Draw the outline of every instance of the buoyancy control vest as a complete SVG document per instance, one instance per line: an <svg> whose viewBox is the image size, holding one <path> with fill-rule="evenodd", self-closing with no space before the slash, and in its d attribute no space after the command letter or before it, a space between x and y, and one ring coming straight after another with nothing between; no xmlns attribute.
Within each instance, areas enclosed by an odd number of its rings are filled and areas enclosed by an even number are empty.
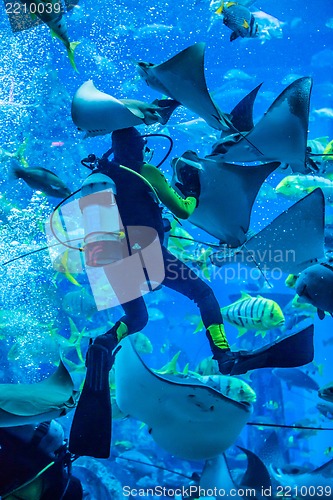
<svg viewBox="0 0 333 500"><path fill-rule="evenodd" d="M122 168L117 162L109 161L103 165L99 167L97 171L109 176L114 182L116 186L116 200L120 215L124 226L146 226L154 228L157 232L161 241L163 241L164 233L164 227L162 217L162 207L160 207L148 185L140 177L129 171ZM131 169L140 174L140 169Z"/></svg>

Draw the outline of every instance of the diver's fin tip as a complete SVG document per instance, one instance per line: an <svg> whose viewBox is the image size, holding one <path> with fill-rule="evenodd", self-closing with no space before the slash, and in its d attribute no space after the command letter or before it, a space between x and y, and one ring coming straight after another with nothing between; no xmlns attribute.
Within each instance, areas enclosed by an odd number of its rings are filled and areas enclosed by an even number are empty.
<svg viewBox="0 0 333 500"><path fill-rule="evenodd" d="M93 344L88 348L87 359L87 373L85 382L75 413L70 431L69 446L70 451L75 454L81 456L89 456L97 458L109 458L110 454L111 440L112 412L109 382L110 361L108 350L102 346L97 344Z"/></svg>

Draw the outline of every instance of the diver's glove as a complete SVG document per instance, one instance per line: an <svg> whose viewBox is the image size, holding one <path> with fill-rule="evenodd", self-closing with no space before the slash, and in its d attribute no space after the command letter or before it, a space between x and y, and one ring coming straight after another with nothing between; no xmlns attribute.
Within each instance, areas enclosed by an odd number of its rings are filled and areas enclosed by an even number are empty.
<svg viewBox="0 0 333 500"><path fill-rule="evenodd" d="M189 165L187 165L179 169L179 175L181 179L182 183L176 183L176 187L180 190L185 197L189 197L190 196L196 198L197 202L196 207L199 203L199 198L201 190L199 175L198 169Z"/></svg>

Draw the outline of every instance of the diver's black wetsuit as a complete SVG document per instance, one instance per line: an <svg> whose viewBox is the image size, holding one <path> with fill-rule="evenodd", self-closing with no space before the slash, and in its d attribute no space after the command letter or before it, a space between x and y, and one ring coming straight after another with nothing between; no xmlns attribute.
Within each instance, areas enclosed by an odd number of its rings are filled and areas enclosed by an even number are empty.
<svg viewBox="0 0 333 500"><path fill-rule="evenodd" d="M122 168L115 162L110 162L99 170L110 177L115 182L117 191L116 199L123 226L148 226L154 228L157 232L161 243L165 269L164 285L182 294L195 302L199 307L203 322L206 328L213 324L217 325L223 323L219 305L212 289L187 266L166 249L163 245L164 235L164 227L162 217L162 209L154 199L152 192L143 179ZM177 216L181 218L188 218L195 208L195 198L183 199L172 189L161 172L151 165L143 164L135 167L131 164L131 169L137 172L152 184L162 202ZM130 334L140 331L145 327L149 318L144 298L140 297L122 305L125 315L119 320L126 325Z"/></svg>

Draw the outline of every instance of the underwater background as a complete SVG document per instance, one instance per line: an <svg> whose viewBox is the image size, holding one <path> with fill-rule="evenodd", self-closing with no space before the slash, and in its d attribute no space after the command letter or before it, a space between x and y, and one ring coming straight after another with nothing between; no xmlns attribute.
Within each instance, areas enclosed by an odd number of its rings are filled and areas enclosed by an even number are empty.
<svg viewBox="0 0 333 500"><path fill-rule="evenodd" d="M79 189L89 171L79 162L91 152L99 156L110 148L110 136L84 139L72 122L70 111L72 97L81 84L91 78L98 89L117 98L130 98L150 102L161 96L138 78L134 62L141 60L161 63L195 42L206 42L205 71L208 89L221 109L227 113L255 86L264 81L254 106L254 117L257 122L282 90L299 76L311 76L314 82L311 99L308 140L327 137L327 142L333 139L333 4L325 0L313 2L264 0L256 2L251 10L263 10L281 22L281 29L273 26L270 37L229 41L230 31L219 19L212 22L213 13L207 0L193 2L129 1L81 1L66 17L70 39L81 42L75 50L76 73L71 66L61 41L51 37L49 28L45 25L13 34L4 8L0 11L0 153L2 169L0 199L0 383L35 383L55 372L60 349L74 377L82 377L84 366L82 362L89 340L109 328L120 316L119 308L97 312L86 275L80 273L71 279L53 269L48 250L24 255L47 246L44 223L58 203L58 199L46 196L12 175L10 162L19 149L29 166L44 167L56 173L73 192ZM82 458L76 467L90 468L91 478L80 477L91 498L122 498L122 485L186 485L194 472L201 473L203 463L177 459L156 445L144 426L131 419L114 419L112 453L109 460ZM182 371L186 364L193 370L211 353L203 330L194 334L200 320L196 306L184 297L164 288L146 296L151 320L143 332L141 355L148 366L158 370L180 352L177 370ZM315 326L315 361L301 369L321 387L332 381L333 333L331 315L319 320L315 310L307 309L301 313L287 306L296 293L285 285L286 274L267 281L258 273L254 280L247 275L217 278L209 265L210 283L222 307L234 302L245 292L255 296L259 294L277 301L285 312L286 322L283 332L296 326L300 315L312 319ZM314 427L332 427L333 414L328 412L325 417L317 408L317 390L284 381L269 368L242 377L257 393L251 422ZM292 464L312 470L333 458L333 431L268 428L259 425L245 427L236 443L259 454L268 436L275 432L285 465ZM196 118L190 111L180 106L165 127L140 127L143 133L157 131L169 134L174 141L173 158L190 149L201 155L208 154L217 137L213 129L203 139L200 133L187 133L178 124ZM274 189L285 175L279 169L265 181L254 205L250 228L256 233L295 201L276 194ZM273 340L282 332L271 330L261 337L250 331L238 338L238 330L226 322L228 337L232 348L253 349ZM155 149L153 165L163 158L168 146L162 138L151 138L148 145ZM235 446L226 451L236 472L245 467L245 457ZM182 228L201 241L218 243L210 236L184 220ZM73 411L59 420L68 436ZM332 229L332 208L326 203L326 225ZM81 333L80 357L70 340ZM171 179L170 160L162 165L162 171ZM191 251L199 251L194 243Z"/></svg>

